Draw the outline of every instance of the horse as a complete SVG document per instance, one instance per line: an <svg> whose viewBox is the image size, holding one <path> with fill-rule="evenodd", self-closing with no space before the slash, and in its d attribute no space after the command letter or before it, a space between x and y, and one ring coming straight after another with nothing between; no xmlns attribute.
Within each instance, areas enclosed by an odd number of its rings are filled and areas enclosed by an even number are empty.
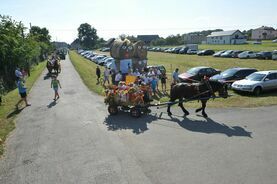
<svg viewBox="0 0 277 184"><path fill-rule="evenodd" d="M48 70L48 73L51 74L52 74L52 70L55 70L53 71L57 74L61 72L61 67L59 62L56 58L55 60L51 60L53 61L49 60L47 62L47 66L46 66Z"/></svg>
<svg viewBox="0 0 277 184"><path fill-rule="evenodd" d="M182 100L184 99L189 100L195 100L199 99L203 106L195 110L196 113L202 110L202 114L204 118L208 117L208 116L205 111L207 101L214 96L215 92L218 92L219 97L227 98L228 96L227 85L217 81L209 80L207 81L203 81L199 83L190 84L188 83L179 83L173 86L170 92L170 103L168 103L168 105L167 112L170 117L172 114L170 108L175 100L179 99L179 105L184 113L185 113L185 116L189 115L189 112L184 108Z"/></svg>

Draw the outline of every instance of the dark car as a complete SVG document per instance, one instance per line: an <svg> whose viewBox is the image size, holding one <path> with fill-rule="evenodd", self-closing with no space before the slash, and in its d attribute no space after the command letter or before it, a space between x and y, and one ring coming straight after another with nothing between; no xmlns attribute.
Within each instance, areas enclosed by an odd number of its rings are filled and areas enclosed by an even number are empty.
<svg viewBox="0 0 277 184"><path fill-rule="evenodd" d="M213 55L215 52L212 50L203 50L201 51L200 51L196 54L199 56Z"/></svg>
<svg viewBox="0 0 277 184"><path fill-rule="evenodd" d="M272 52L262 51L264 52L258 52L256 56L257 56L258 59L272 59Z"/></svg>
<svg viewBox="0 0 277 184"><path fill-rule="evenodd" d="M188 83L194 82L201 81L201 79L205 76L210 77L212 76L220 73L220 71L216 69L209 67L202 66L200 67L196 67L192 68L186 72L181 74L178 76L181 81L184 82L190 82Z"/></svg>
<svg viewBox="0 0 277 184"><path fill-rule="evenodd" d="M244 68L234 67L236 68L231 68L226 70L219 74L215 75L210 78L212 80L216 80L222 82L224 82L230 85L234 82L238 80L244 79L244 78L253 73L257 71L257 69L251 68Z"/></svg>
<svg viewBox="0 0 277 184"><path fill-rule="evenodd" d="M172 53L179 54L179 51L183 48L181 47L178 47L174 48L174 49Z"/></svg>
<svg viewBox="0 0 277 184"><path fill-rule="evenodd" d="M184 47L179 50L179 54L186 54L189 48L188 47Z"/></svg>

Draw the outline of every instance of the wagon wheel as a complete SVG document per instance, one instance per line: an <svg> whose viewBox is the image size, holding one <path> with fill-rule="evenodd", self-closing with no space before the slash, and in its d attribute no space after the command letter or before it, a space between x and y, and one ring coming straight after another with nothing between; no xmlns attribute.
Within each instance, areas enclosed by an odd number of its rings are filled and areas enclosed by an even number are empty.
<svg viewBox="0 0 277 184"><path fill-rule="evenodd" d="M135 107L133 107L130 109L130 113L132 117L139 118L141 115L141 110Z"/></svg>
<svg viewBox="0 0 277 184"><path fill-rule="evenodd" d="M114 105L109 105L108 107L108 111L110 114L111 115L117 115L118 113L118 107Z"/></svg>

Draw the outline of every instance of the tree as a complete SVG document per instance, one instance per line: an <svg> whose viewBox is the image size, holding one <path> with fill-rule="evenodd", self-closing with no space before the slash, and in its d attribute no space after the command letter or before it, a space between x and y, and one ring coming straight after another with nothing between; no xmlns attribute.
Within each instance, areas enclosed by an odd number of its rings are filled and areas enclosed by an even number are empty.
<svg viewBox="0 0 277 184"><path fill-rule="evenodd" d="M82 46L86 49L94 49L96 46L98 38L97 34L97 30L95 28L91 27L91 25L87 23L84 23L80 25L78 29L78 38L80 41L81 46Z"/></svg>

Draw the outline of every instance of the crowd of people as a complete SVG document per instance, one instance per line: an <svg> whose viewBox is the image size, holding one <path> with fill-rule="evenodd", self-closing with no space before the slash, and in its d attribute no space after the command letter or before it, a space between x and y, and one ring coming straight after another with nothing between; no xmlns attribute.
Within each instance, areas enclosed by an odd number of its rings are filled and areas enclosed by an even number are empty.
<svg viewBox="0 0 277 184"><path fill-rule="evenodd" d="M130 70L126 73L122 73L121 71L117 71L113 69L108 69L106 66L103 72L103 85L109 84L118 85L121 81L125 81L127 75L128 76L135 76L136 78L135 83L140 84L149 85L151 88L154 95L156 95L159 90L159 83L161 83L161 92L166 95L166 87L167 77L165 72L163 72L156 68L148 68L150 69L145 68L141 73L138 69ZM97 80L97 84L101 83L100 82L101 75L101 71L99 67L97 65L96 72Z"/></svg>

